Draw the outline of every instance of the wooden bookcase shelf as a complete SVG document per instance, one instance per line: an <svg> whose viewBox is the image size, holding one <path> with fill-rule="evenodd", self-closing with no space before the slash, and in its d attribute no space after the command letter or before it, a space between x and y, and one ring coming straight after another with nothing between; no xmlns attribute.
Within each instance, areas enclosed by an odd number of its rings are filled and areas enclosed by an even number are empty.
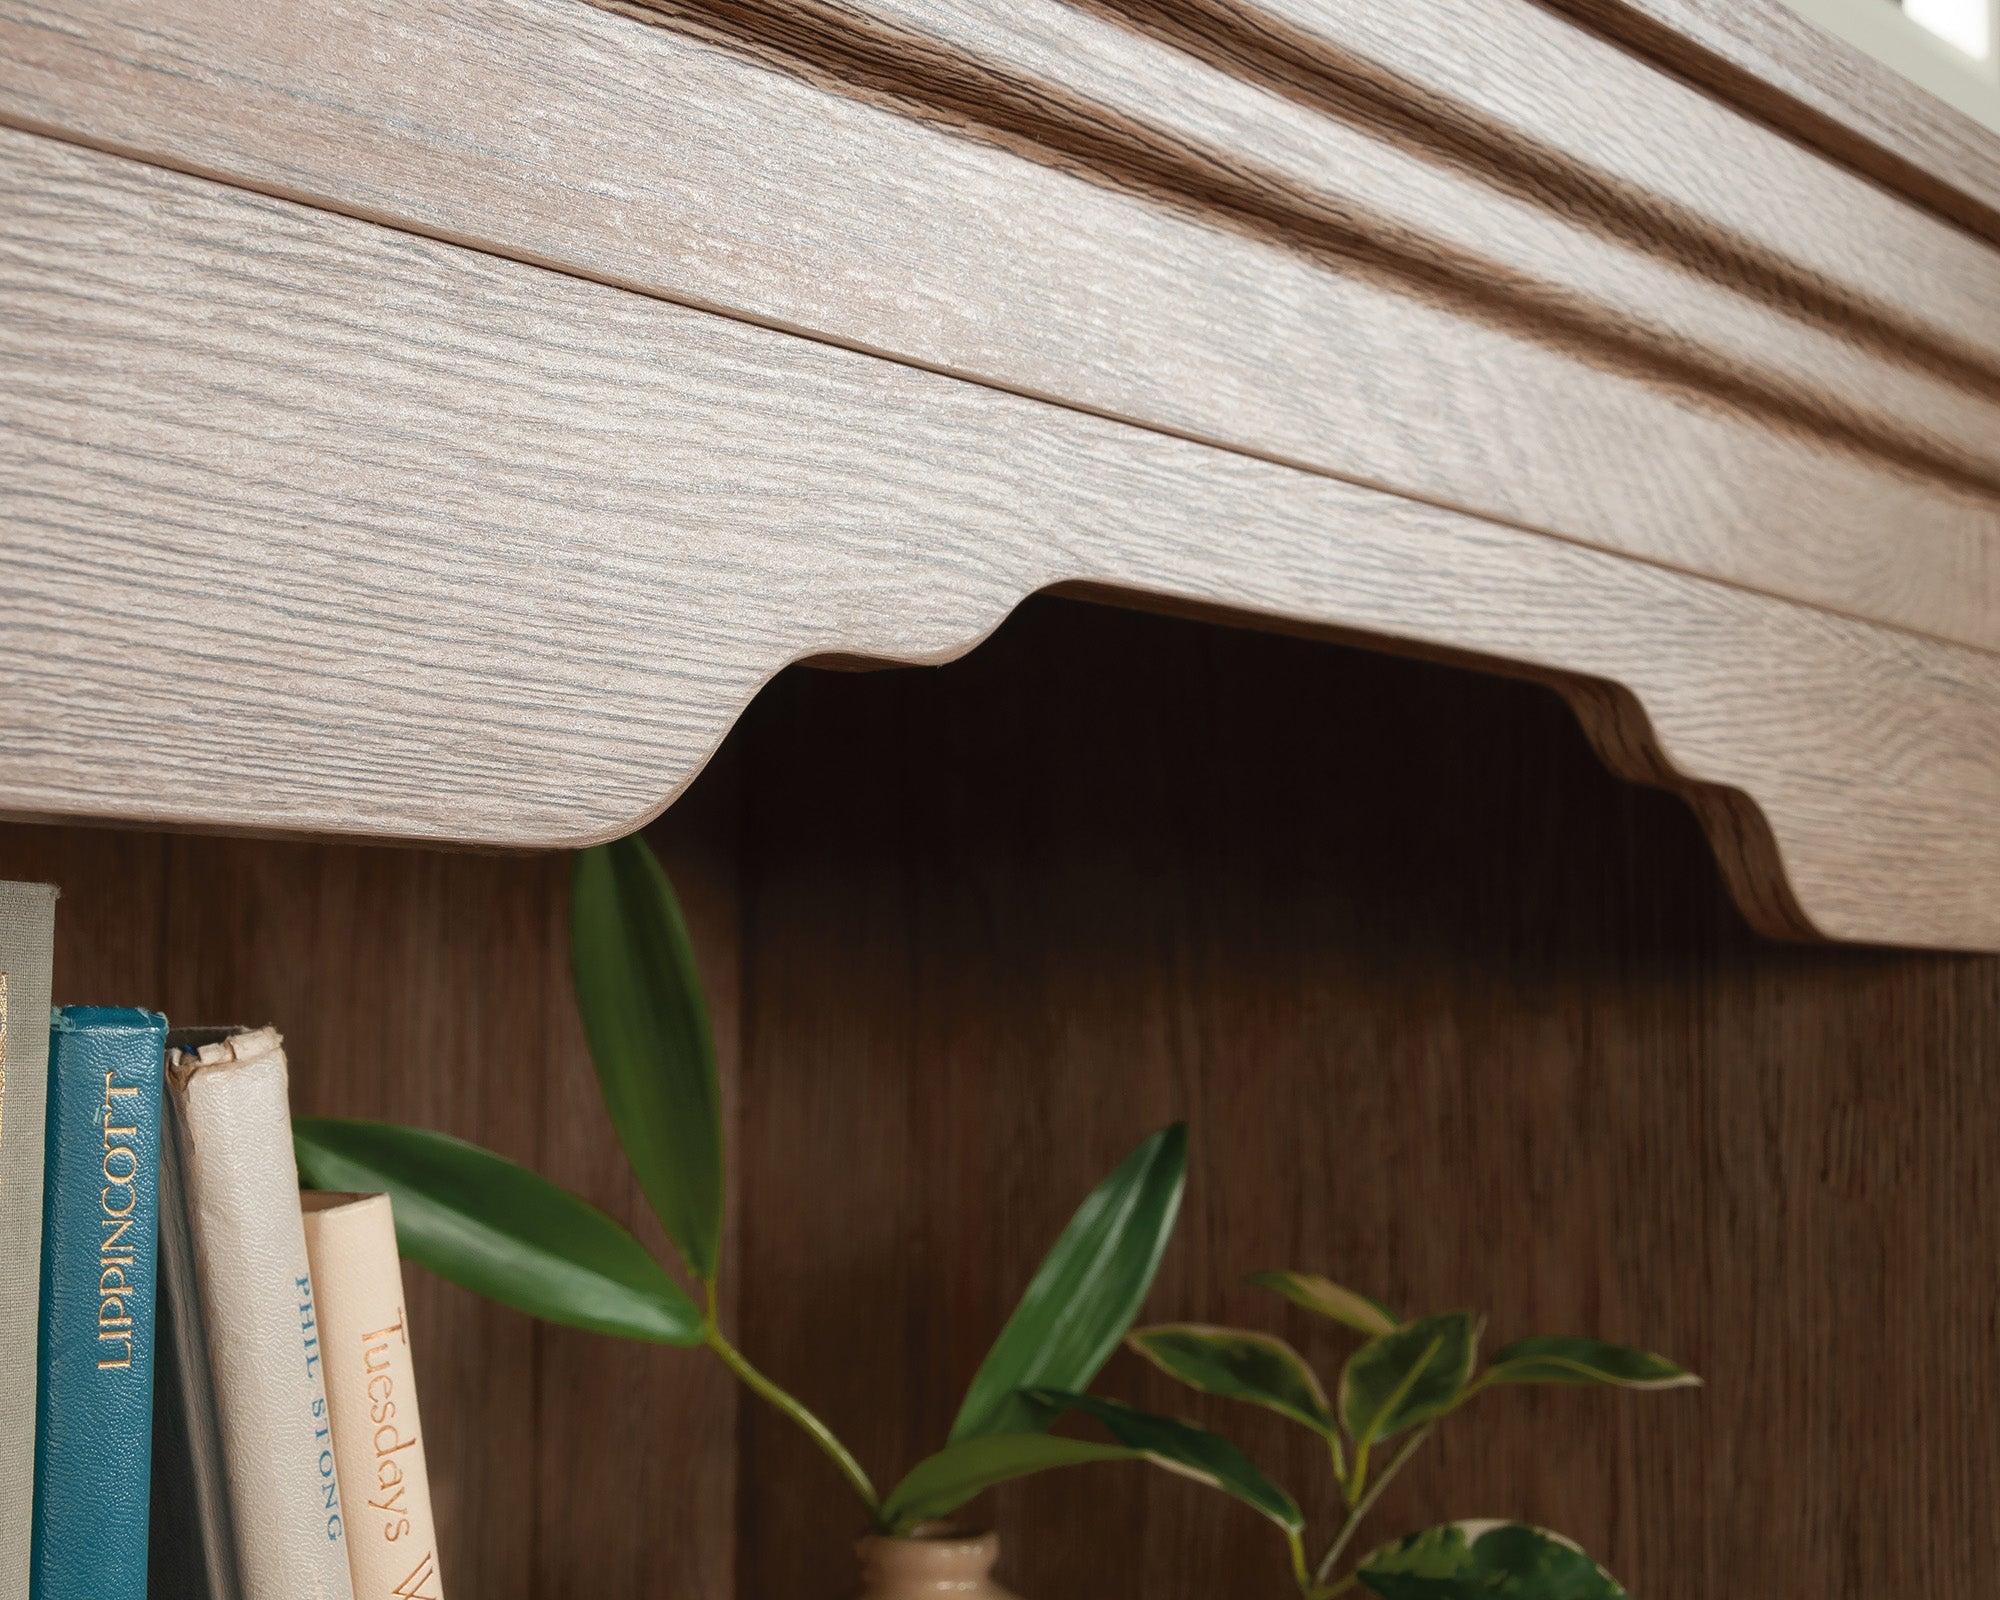
<svg viewBox="0 0 2000 1600"><path fill-rule="evenodd" d="M17 814L546 847L619 834L669 802L772 673L811 655L930 661L962 652L1030 593L1059 585L1491 665L1561 687L1612 764L1691 797L1745 914L1769 934L1951 948L2000 949L2000 230L1990 226L2000 141L1761 3L1723 25L1690 0L1354 6L871 0L870 5L456 0L426 8L164 0L142 19L105 0L0 15L0 296L0 513L12 566L0 797Z"/></svg>
<svg viewBox="0 0 2000 1600"><path fill-rule="evenodd" d="M1670 1349L1711 1381L1685 1406L1514 1396L1395 1490L1408 1518L1506 1509L1579 1533L1640 1593L1985 1595L1998 1559L1992 1164L2000 1093L2000 141L1766 0L603 0L21 2L0 8L0 805L0 874L62 883L57 993L284 1029L302 1109L415 1120L500 1147L645 1229L594 1091L566 985L563 850L647 825L685 893L718 1015L741 1201L727 1249L742 1342L887 1472L929 1439L1031 1261L1091 1174L1170 1115L1194 1126L1194 1191L1155 1308L1244 1317L1241 1271L1318 1264L1412 1304L1492 1306L1496 1333L1567 1324ZM449 1582L460 1595L840 1595L852 1529L837 1484L699 1359L537 1328L419 1275L415 1308ZM1263 1530L1182 1484L1109 1472L993 1501L1026 1600L1114 1592L1190 1598L1270 1565ZM1248 1423L1253 1451L1305 1479L1295 1442Z"/></svg>
<svg viewBox="0 0 2000 1600"><path fill-rule="evenodd" d="M1769 943L1745 928L1680 802L1608 777L1558 698L1534 686L1342 648L1042 600L957 665L862 675L794 669L764 693L687 796L650 831L686 897L715 1006L730 1109L736 1201L725 1271L741 1341L887 1476L941 1436L963 1383L1074 1196L1147 1128L1186 1115L1194 1137L1189 1199L1152 1311L1263 1322L1272 1313L1237 1278L1276 1261L1322 1265L1407 1305L1490 1305L1494 1337L1569 1325L1665 1348L1708 1376L1702 1393L1649 1404L1585 1394L1493 1396L1393 1493L1386 1524L1493 1510L1531 1516L1584 1538L1637 1595L1897 1593L1916 1570L1925 1595L1975 1600L1995 1562L2000 1386L1988 1349L2000 1102L2000 959ZM142 1001L189 1020L278 1021L303 1110L415 1120L499 1147L647 1231L646 1203L625 1175L568 999L562 859L26 826L0 832L0 873L61 880L58 997ZM459 1594L840 1598L851 1592L854 1510L833 1472L698 1356L539 1327L408 1269L447 1580ZM1111 1467L993 1496L1011 1583L1031 1600L1140 1590L1168 1598L1283 1592L1282 1554L1255 1518L1190 1484ZM1287 1429L1176 1394L1121 1356L1107 1389L1225 1425L1289 1482L1326 1487ZM1303 1317L1285 1331L1333 1360Z"/></svg>

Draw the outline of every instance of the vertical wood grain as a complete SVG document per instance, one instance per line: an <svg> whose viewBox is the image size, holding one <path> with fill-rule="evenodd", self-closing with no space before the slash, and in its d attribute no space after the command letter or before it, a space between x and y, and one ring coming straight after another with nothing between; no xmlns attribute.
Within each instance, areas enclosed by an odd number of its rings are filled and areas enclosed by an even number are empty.
<svg viewBox="0 0 2000 1600"><path fill-rule="evenodd" d="M706 1352L666 1349L550 1327L542 1331L540 1489L535 1594L560 1597L642 1596L660 1600L719 1600L733 1593L736 1395L726 1372ZM674 1260L672 1248L629 1169L607 1117L569 990L567 857L551 861L545 917L545 984L560 1000L544 1018L542 1097L544 1173L625 1222L664 1260ZM727 772L712 768L708 783L649 833L682 901L710 1005L727 1118L733 1113L738 1026L734 792ZM726 1313L735 1297L734 1242L726 1223L721 1283Z"/></svg>
<svg viewBox="0 0 2000 1600"><path fill-rule="evenodd" d="M746 1351L825 1415L885 1483L944 1435L967 1377L1080 1194L1145 1132L1176 1115L1193 1124L1190 1199L1150 1310L1280 1328L1331 1370L1346 1343L1239 1285L1242 1272L1284 1263L1325 1269L1406 1309L1483 1308L1495 1343L1531 1331L1589 1331L1659 1347L1707 1375L1698 1395L1492 1394L1444 1432L1383 1506L1382 1534L1452 1515L1529 1515L1582 1538L1639 1594L1984 1596L2000 1553L1995 1141L2000 1139L2000 959L1772 945L1746 932L1680 802L1609 779L1552 693L1432 665L1045 600L954 666L853 675L794 670L771 687L655 839L681 887L714 1003L734 1138L733 1325ZM10 826L0 830L0 874L61 881L57 998L159 1003L180 1021L274 1019L287 1033L301 1108L430 1122L535 1163L657 1240L602 1115L566 993L562 860ZM455 1591L492 1595L845 1598L861 1516L835 1474L782 1423L729 1393L699 1357L542 1330L410 1271L447 1562ZM972 1509L1004 1532L1004 1575L1029 1600L1135 1593L1172 1600L1287 1592L1277 1541L1247 1512L1164 1475L1104 1466L1009 1488ZM1104 1389L1222 1426L1317 1508L1329 1494L1320 1454L1279 1422L1186 1395L1119 1356Z"/></svg>
<svg viewBox="0 0 2000 1600"><path fill-rule="evenodd" d="M159 1008L165 1004L166 976L161 938L169 842L157 834L86 828L63 829L0 825L0 878L55 883L61 889L55 925L53 997L56 1004L128 1004Z"/></svg>
<svg viewBox="0 0 2000 1600"><path fill-rule="evenodd" d="M56 998L156 1005L179 1023L274 1021L287 1038L295 1110L411 1121L476 1140L580 1190L642 1232L652 1222L624 1167L599 1100L568 992L565 861L555 857L511 857L20 826L0 828L0 875L60 882ZM732 1397L699 1357L541 1327L406 1264L444 1569L454 1592L487 1596L668 1594L714 1600L731 1593ZM677 816L658 832L689 897L691 922L720 1005L718 1033L727 1071L733 1036L730 868L708 869L702 839Z"/></svg>
<svg viewBox="0 0 2000 1600"><path fill-rule="evenodd" d="M548 868L539 861L176 837L170 844L167 1011L178 1024L274 1022L285 1036L295 1112L384 1118L438 1128L539 1166L542 1132L533 1097L542 1069L526 1049L552 996L538 980L543 934L538 913ZM442 1570L453 1588L509 1597L528 1595L535 1531L537 1430L532 1400L539 1382L541 1333L529 1321L406 1266L414 1347L423 1397Z"/></svg>
<svg viewBox="0 0 2000 1600"><path fill-rule="evenodd" d="M940 1441L963 1385L1036 1259L1087 1186L1142 1132L1177 1114L1194 1127L1190 1202L1151 1311L1283 1328L1331 1370L1348 1345L1238 1283L1243 1272L1284 1263L1326 1270L1409 1309L1487 1309L1493 1340L1571 1329L1660 1347L1708 1376L1699 1395L1493 1394L1449 1428L1385 1503L1381 1536L1454 1515L1528 1515L1602 1552L1634 1593L1984 1595L2000 1539L1986 1506L2000 1489L1990 1148L2000 1128L2000 961L1776 946L1746 932L1679 802L1608 779L1553 696L1450 670L1045 603L955 667L851 679L795 673L766 693L741 732L756 754L746 833L745 1332L888 1476ZM1007 1578L1025 1595L1286 1593L1280 1545L1251 1515L1178 1480L1107 1466L1004 1490L974 1512L1002 1528ZM856 1518L828 1473L769 1418L747 1415L743 1594L840 1597ZM1118 1358L1106 1390L1224 1426L1322 1513L1330 1493L1320 1451L1277 1421L1187 1395Z"/></svg>

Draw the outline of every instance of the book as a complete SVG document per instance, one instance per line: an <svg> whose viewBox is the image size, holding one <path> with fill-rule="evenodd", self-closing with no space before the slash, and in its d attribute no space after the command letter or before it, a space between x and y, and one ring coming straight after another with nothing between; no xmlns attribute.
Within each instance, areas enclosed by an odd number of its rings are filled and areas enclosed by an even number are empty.
<svg viewBox="0 0 2000 1600"><path fill-rule="evenodd" d="M129 1008L63 1007L51 1017L48 1063L36 1443L30 1590L35 1600L145 1600L147 1520L152 1422L153 1334L157 1296L158 1167L165 1018Z"/></svg>
<svg viewBox="0 0 2000 1600"><path fill-rule="evenodd" d="M315 1288L336 1458L346 1495L349 1561L357 1600L442 1600L443 1593L391 1197L308 1191L300 1197Z"/></svg>
<svg viewBox="0 0 2000 1600"><path fill-rule="evenodd" d="M172 1094L163 1098L160 1173L159 1304L156 1333L152 1494L150 1510L148 1600L241 1600L242 1585L228 1499L206 1331L200 1303L181 1154L184 1139Z"/></svg>
<svg viewBox="0 0 2000 1600"><path fill-rule="evenodd" d="M352 1600L343 1509L329 1422L317 1312L306 1247L290 1127L286 1064L279 1035L264 1028L179 1031L168 1040L168 1082L182 1134L182 1169L238 1565L245 1600Z"/></svg>
<svg viewBox="0 0 2000 1600"><path fill-rule="evenodd" d="M56 890L51 885L0 883L0 1600L28 1600L36 1409L49 1006Z"/></svg>

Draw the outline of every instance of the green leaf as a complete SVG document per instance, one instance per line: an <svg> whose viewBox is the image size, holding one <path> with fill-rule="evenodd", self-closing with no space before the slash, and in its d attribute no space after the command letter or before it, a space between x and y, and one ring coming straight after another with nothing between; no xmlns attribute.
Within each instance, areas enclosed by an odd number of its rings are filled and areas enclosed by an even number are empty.
<svg viewBox="0 0 2000 1600"><path fill-rule="evenodd" d="M1329 1438L1336 1434L1337 1424L1318 1379L1302 1357L1284 1340L1260 1333L1180 1323L1135 1330L1126 1340L1130 1347L1170 1375L1203 1392L1265 1406Z"/></svg>
<svg viewBox="0 0 2000 1600"><path fill-rule="evenodd" d="M1357 1570L1359 1582L1380 1600L1625 1600L1625 1592L1605 1571L1567 1539L1519 1523L1463 1522L1426 1530L1372 1553Z"/></svg>
<svg viewBox="0 0 2000 1600"><path fill-rule="evenodd" d="M389 1193L401 1254L465 1288L548 1321L649 1342L686 1346L701 1343L701 1315L691 1300L627 1230L585 1201L496 1154L440 1133L377 1122L298 1118L292 1124L300 1180L309 1188Z"/></svg>
<svg viewBox="0 0 2000 1600"><path fill-rule="evenodd" d="M1087 1197L1039 1267L1015 1311L972 1380L949 1438L954 1442L987 1434L1045 1431L1053 1417L1016 1393L1034 1386L1077 1391L1086 1390L1125 1335L1149 1291L1177 1218L1186 1172L1186 1129L1177 1123L1149 1137Z"/></svg>
<svg viewBox="0 0 2000 1600"><path fill-rule="evenodd" d="M1578 1337L1540 1336L1519 1340L1497 1352L1482 1379L1491 1383L1609 1385L1639 1389L1665 1389L1700 1386L1701 1378L1664 1358L1636 1349Z"/></svg>
<svg viewBox="0 0 2000 1600"><path fill-rule="evenodd" d="M636 835L577 854L572 875L571 920L572 971L578 1006L607 1107L628 1159L665 1230L696 1277L710 1283L717 1273L723 1206L724 1174L718 1079L709 1021L689 936L667 877L643 839Z"/></svg>
<svg viewBox="0 0 2000 1600"><path fill-rule="evenodd" d="M1229 1441L1193 1424L1148 1413L1096 1396L1039 1388L1030 1393L1038 1403L1062 1410L1075 1410L1094 1417L1120 1442L1155 1464L1224 1491L1295 1535L1303 1531L1304 1519L1297 1504Z"/></svg>
<svg viewBox="0 0 2000 1600"><path fill-rule="evenodd" d="M1274 1291L1304 1308L1342 1323L1364 1334L1376 1336L1393 1332L1400 1324L1400 1319L1381 1303L1336 1284L1321 1275L1297 1272L1263 1272L1250 1275L1246 1281Z"/></svg>
<svg viewBox="0 0 2000 1600"><path fill-rule="evenodd" d="M948 1515L984 1490L1002 1482L1049 1469L1100 1461L1138 1459L1139 1451L1035 1433L1018 1434L990 1434L951 1443L913 1468L889 1495L881 1516L891 1531L901 1532L919 1523Z"/></svg>
<svg viewBox="0 0 2000 1600"><path fill-rule="evenodd" d="M1451 1407L1470 1377L1476 1351L1477 1329L1473 1316L1461 1312L1426 1316L1369 1342L1350 1359L1341 1377L1339 1414L1357 1445L1388 1438Z"/></svg>

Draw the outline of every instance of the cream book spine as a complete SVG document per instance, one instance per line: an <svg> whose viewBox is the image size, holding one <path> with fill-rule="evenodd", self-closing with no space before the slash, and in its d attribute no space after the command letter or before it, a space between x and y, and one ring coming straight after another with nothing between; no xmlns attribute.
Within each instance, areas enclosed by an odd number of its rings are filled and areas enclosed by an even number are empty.
<svg viewBox="0 0 2000 1600"><path fill-rule="evenodd" d="M169 1038L168 1074L179 1122L181 1165L243 1591L247 1600L352 1600L345 1525L324 1382L324 1357L302 1220L290 1127L286 1065L279 1035L267 1028L177 1033Z"/></svg>
<svg viewBox="0 0 2000 1600"><path fill-rule="evenodd" d="M317 1300L323 1362L339 1477L345 1491L348 1556L356 1600L442 1600L443 1592L392 1206L389 1196L310 1192L301 1196L307 1245Z"/></svg>

